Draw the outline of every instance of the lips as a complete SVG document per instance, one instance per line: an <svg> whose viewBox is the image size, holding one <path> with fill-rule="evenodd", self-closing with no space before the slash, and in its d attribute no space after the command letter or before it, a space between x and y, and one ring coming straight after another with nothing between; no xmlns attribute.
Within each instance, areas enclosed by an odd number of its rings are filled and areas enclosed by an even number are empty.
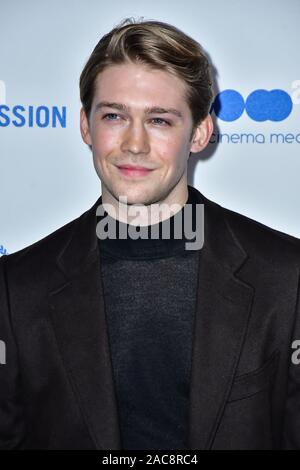
<svg viewBox="0 0 300 470"><path fill-rule="evenodd" d="M139 166L125 165L121 165L117 167L119 168L133 170L146 170L148 171L152 169L150 169L145 167Z"/></svg>
<svg viewBox="0 0 300 470"><path fill-rule="evenodd" d="M127 177L143 177L148 175L153 171L152 169L148 169L144 167L138 166L123 165L117 167L121 174Z"/></svg>

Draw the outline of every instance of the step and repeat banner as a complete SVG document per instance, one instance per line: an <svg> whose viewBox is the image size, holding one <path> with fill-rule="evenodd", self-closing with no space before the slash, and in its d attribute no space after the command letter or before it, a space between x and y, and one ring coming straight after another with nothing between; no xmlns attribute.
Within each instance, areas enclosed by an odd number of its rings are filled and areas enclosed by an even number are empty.
<svg viewBox="0 0 300 470"><path fill-rule="evenodd" d="M300 30L300 0L234 0L209 2L198 0L171 3L167 0L153 1L139 0L135 1L69 0L0 0L0 156L1 160L0 183L0 255L17 251L37 241L80 215L92 205L101 193L101 185L94 169L91 152L81 139L79 127L79 78L81 71L93 48L101 37L124 19L130 17L164 21L176 26L200 42L207 53L212 64L215 87L215 98L212 111L215 127L210 143L204 151L190 156L188 172L189 183L211 200L278 230L300 238L300 65L299 58Z"/></svg>

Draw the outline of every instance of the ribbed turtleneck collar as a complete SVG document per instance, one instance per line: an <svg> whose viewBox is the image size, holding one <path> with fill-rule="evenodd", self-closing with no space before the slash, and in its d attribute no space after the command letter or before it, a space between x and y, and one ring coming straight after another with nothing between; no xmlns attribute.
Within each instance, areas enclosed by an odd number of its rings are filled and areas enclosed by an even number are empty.
<svg viewBox="0 0 300 470"><path fill-rule="evenodd" d="M196 231L196 224L195 209L197 200L194 187L188 186L188 198L181 210L170 218L153 225L143 226L139 227L140 232L146 234L148 238L141 238L133 239L129 237L128 232L130 225L113 218L104 210L104 215L97 217L97 226L104 217L107 223L111 222L116 224L116 238L108 238L102 239L98 237L100 253L112 257L124 259L148 259L169 257L178 254L191 252L191 250L186 250L185 245L186 242L192 242L195 238L191 239L185 237L185 231L181 230L182 234L182 238L175 238L174 233L174 219L181 216L182 224L183 222L187 204L191 204L192 210L192 230ZM163 228L166 224L170 226L170 238L163 238L163 232L167 227ZM155 228L155 233L159 233L159 239L151 238L151 229ZM127 238L121 239L118 233L127 234ZM102 196L99 203L102 204ZM107 230L107 226L105 226L104 230Z"/></svg>

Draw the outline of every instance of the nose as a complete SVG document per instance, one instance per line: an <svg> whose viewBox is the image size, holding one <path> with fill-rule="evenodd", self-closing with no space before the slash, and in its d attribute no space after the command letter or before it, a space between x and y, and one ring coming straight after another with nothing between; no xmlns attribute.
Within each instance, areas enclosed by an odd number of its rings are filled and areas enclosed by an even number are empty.
<svg viewBox="0 0 300 470"><path fill-rule="evenodd" d="M149 139L147 132L142 123L131 123L128 127L123 136L122 144L121 149L124 153L128 152L134 154L145 154L149 153L150 149Z"/></svg>

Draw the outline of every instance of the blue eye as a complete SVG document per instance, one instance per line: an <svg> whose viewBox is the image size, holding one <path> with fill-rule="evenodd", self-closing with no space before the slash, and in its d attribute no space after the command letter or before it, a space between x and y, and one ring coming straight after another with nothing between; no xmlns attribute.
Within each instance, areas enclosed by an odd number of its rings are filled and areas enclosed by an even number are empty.
<svg viewBox="0 0 300 470"><path fill-rule="evenodd" d="M115 113L109 113L105 115L104 114L103 119L105 119L109 116L119 116ZM116 120L114 119L107 119L110 120Z"/></svg>
<svg viewBox="0 0 300 470"><path fill-rule="evenodd" d="M153 118L153 120L160 121L167 125L171 124L167 121L163 119L159 118Z"/></svg>

